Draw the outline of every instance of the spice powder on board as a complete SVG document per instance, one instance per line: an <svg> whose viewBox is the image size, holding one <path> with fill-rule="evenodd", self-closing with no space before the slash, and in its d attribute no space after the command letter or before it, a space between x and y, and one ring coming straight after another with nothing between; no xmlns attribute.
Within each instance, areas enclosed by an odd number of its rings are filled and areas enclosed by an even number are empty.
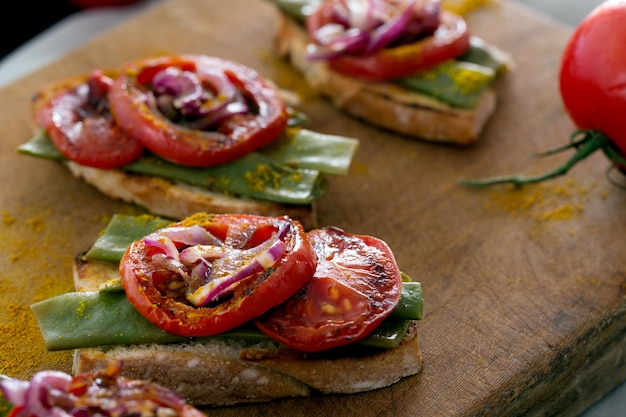
<svg viewBox="0 0 626 417"><path fill-rule="evenodd" d="M72 273L72 241L75 233L70 219L49 221L52 213L49 209L35 213L26 213L22 209L19 215L3 210L0 226L0 290L4 301L0 310L0 331L3 336L0 340L0 373L12 377L29 379L40 369L55 369L71 372L72 351L58 352L50 352L46 350L40 332L30 308L30 304L73 290Z"/></svg>

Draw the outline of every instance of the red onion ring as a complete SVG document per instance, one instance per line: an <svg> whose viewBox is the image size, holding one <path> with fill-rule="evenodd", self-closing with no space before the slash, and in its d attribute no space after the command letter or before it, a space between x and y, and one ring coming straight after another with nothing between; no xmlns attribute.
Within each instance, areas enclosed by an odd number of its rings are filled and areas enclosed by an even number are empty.
<svg viewBox="0 0 626 417"><path fill-rule="evenodd" d="M314 42L307 45L307 57L312 60L330 59L342 54L371 55L389 46L412 42L432 34L439 24L440 4L439 0L337 0L329 3L329 15L330 21L311 33Z"/></svg>
<svg viewBox="0 0 626 417"><path fill-rule="evenodd" d="M247 114L249 108L242 94L224 73L207 68L198 69L197 73L186 71L176 67L167 67L154 75L152 82L152 92L155 98L156 107L169 119L183 124L192 129L207 129L236 114Z"/></svg>
<svg viewBox="0 0 626 417"><path fill-rule="evenodd" d="M193 305L200 307L226 295L237 282L252 275L271 268L283 256L285 249L285 239L290 229L290 223L284 222L272 238L255 247L243 250L228 246L199 225L189 227L179 226L166 228L155 232L145 237L143 241L146 246L158 250L151 257L152 261L164 269L178 274L187 285L187 298Z"/></svg>
<svg viewBox="0 0 626 417"><path fill-rule="evenodd" d="M200 225L195 224L191 226L174 226L161 229L158 233L166 236L174 242L189 246L194 245L204 245L208 244L215 245L223 245L222 241Z"/></svg>
<svg viewBox="0 0 626 417"><path fill-rule="evenodd" d="M201 286L193 292L189 291L187 295L187 299L196 306L203 306L214 300L222 297L235 284L241 280L255 274L271 268L282 256L285 250L285 242L277 238L276 239L267 241L263 244L249 250L239 251L235 253L236 263L241 268L233 273L218 277L209 277L209 282ZM219 262L222 260L228 260L226 256L216 261L212 270L219 273L229 269L223 267L225 262Z"/></svg>

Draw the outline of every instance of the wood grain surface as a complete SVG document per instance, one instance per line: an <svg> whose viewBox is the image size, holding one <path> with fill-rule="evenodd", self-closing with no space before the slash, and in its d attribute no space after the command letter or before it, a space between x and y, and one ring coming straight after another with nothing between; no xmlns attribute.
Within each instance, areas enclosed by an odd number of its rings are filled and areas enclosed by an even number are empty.
<svg viewBox="0 0 626 417"><path fill-rule="evenodd" d="M423 284L426 312L420 324L420 339L425 361L423 373L382 390L356 395L333 395L207 410L208 416L324 415L343 416L510 416L527 415L576 416L626 377L626 243L626 192L610 183L605 175L609 164L600 153L579 164L566 177L516 190L505 186L479 190L458 185L458 177L478 178L509 173L536 173L558 165L569 155L535 158L533 154L565 144L574 128L560 102L557 75L560 56L570 30L514 2L504 0L467 15L472 32L510 52L517 68L498 83L499 104L479 143L469 148L430 144L385 133L340 113L305 88L299 76L271 54L277 11L264 0L178 0L165 2L111 30L50 65L0 90L0 197L3 221L0 225L0 286L3 302L0 309L2 373L25 378L43 368L71 369L70 353L46 352L28 308L33 301L71 290L71 257L88 247L113 213L140 210L107 198L71 176L60 165L15 154L15 148L30 137L32 128L29 104L31 95L48 82L99 67L112 67L140 57L166 53L201 53L237 60L303 95L302 109L309 113L317 130L360 138L361 143L349 176L331 179L330 190L319 204L319 224L339 226L350 232L374 235L388 241L404 271Z"/></svg>

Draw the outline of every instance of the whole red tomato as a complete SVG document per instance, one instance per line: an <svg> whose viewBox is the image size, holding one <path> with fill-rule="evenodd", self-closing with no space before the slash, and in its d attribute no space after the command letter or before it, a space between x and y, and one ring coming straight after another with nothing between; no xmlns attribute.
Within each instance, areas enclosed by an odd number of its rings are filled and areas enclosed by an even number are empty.
<svg viewBox="0 0 626 417"><path fill-rule="evenodd" d="M626 44L626 0L611 0L603 3L589 14L573 33L563 54L560 75L560 92L565 106L574 123L580 128L600 131L616 145L621 155L626 155L626 132L623 121L626 110L626 54L623 49Z"/></svg>
<svg viewBox="0 0 626 417"><path fill-rule="evenodd" d="M572 136L570 144L543 154L549 155L569 149L576 149L575 154L563 165L550 172L531 177L515 176L507 176L478 180L460 179L461 184L473 186L484 186L501 183L509 183L519 185L538 182L566 174L569 169L598 150L602 150L605 154L622 173L626 174L626 125L623 120L626 113L626 54L623 49L626 44L626 0L608 0L596 7L580 24L573 32L563 52L559 77L560 93L565 107L570 117L579 129Z"/></svg>

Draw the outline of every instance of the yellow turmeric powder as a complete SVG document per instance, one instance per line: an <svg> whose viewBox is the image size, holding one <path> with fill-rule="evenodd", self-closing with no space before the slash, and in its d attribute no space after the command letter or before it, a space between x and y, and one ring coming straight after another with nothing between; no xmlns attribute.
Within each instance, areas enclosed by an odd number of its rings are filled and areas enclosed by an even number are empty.
<svg viewBox="0 0 626 417"><path fill-rule="evenodd" d="M70 216L65 220L59 220L57 215L54 221L48 221L54 214L49 210L39 210L32 212L20 210L20 215L4 210L0 224L0 294L5 298L0 307L0 331L3 336L0 341L0 373L17 378L30 379L40 369L56 369L71 373L72 351L50 352L45 348L38 326L30 309L30 304L73 290L72 273L72 243L77 237ZM6 411L2 409L5 405L0 402L0 416Z"/></svg>
<svg viewBox="0 0 626 417"><path fill-rule="evenodd" d="M0 373L13 377L30 379L36 371L46 368L71 372L71 352L48 352L45 347L37 325L30 310L30 304L56 294L72 290L71 273L71 266L61 259L72 260L67 254L56 256L67 248L62 239L67 238L67 233L57 228L47 230L46 218L51 213L42 213L23 219L5 210L1 213L3 220L0 224L0 292L5 299L0 308L0 331L3 336L0 340ZM0 415L4 415L8 410L8 404L0 401ZM33 239L35 235L42 238Z"/></svg>
<svg viewBox="0 0 626 417"><path fill-rule="evenodd" d="M490 195L490 199L486 205L487 209L497 208L515 216L531 217L540 222L548 221L569 220L582 214L584 210L584 202L594 184L584 185L568 178L564 183L549 182L545 183L531 184L518 188L494 191Z"/></svg>
<svg viewBox="0 0 626 417"><path fill-rule="evenodd" d="M256 167L254 171L249 171L244 174L244 177L246 181L253 190L260 192L266 188L278 189L284 186L283 180L281 174L277 172L268 164L261 164ZM289 176L289 179L296 183L300 180L300 174L294 171L294 174Z"/></svg>
<svg viewBox="0 0 626 417"><path fill-rule="evenodd" d="M441 4L443 8L450 11L460 15L465 15L474 10L478 8L492 4L494 4L494 0L442 0Z"/></svg>

